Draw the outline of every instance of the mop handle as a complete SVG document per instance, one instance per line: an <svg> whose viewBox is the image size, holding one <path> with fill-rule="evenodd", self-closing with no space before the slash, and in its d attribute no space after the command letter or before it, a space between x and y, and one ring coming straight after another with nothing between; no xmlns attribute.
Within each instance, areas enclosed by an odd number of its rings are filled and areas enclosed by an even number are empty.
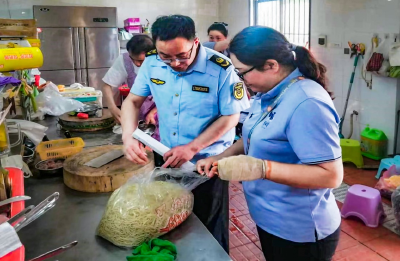
<svg viewBox="0 0 400 261"><path fill-rule="evenodd" d="M344 109L343 114L341 121L342 122L344 121L348 105L348 103L351 91L352 85L354 81L355 74L357 65L358 64L359 56L361 55L357 54L354 61L354 67L353 71L351 75L350 82L347 95Z"/></svg>

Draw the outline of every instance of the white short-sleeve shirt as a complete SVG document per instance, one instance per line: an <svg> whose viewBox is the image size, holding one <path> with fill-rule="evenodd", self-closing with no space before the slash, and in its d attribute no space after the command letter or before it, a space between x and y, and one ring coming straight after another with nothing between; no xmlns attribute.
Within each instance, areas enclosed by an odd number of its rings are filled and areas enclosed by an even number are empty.
<svg viewBox="0 0 400 261"><path fill-rule="evenodd" d="M107 72L105 76L102 78L103 82L114 88L112 88L114 100L117 106L121 106L121 102L120 93L118 87L119 87L126 83L128 76L128 74L125 67L124 61L123 54L120 54L114 62L112 66ZM139 69L132 61L135 73L137 74Z"/></svg>
<svg viewBox="0 0 400 261"><path fill-rule="evenodd" d="M119 87L125 83L127 79L128 75L124 65L123 54L120 54L114 62L112 66L105 75L102 80L107 84L111 86L116 88ZM133 64L136 75L137 74L139 69L135 64Z"/></svg>

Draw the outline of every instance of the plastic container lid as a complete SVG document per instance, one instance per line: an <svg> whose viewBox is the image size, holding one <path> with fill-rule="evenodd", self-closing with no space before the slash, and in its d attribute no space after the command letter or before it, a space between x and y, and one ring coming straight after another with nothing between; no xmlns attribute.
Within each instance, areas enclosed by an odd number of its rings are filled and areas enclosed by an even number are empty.
<svg viewBox="0 0 400 261"><path fill-rule="evenodd" d="M370 140L384 141L388 140L387 136L385 134L382 130L371 128L370 128L368 124L367 124L365 129L361 132L361 136L367 138L372 139Z"/></svg>

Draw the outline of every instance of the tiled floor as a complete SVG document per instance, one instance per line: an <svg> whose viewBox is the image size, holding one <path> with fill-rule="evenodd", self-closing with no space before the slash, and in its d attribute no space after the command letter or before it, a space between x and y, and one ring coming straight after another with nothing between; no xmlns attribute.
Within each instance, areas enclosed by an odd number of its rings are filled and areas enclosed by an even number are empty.
<svg viewBox="0 0 400 261"><path fill-rule="evenodd" d="M333 261L383 261L387 260L392 261L400 261L400 237L387 229L381 226L377 228L367 228L361 221L352 219L343 219L339 244ZM242 187L240 183L234 182L230 184L230 254L233 260L238 261L249 261L266 260L263 256L255 224L249 214ZM357 184L361 184L374 187L377 181L374 177L377 170L359 170L351 165L345 165L345 173L344 182L350 185ZM389 200L383 200L384 203L391 204ZM338 202L339 209L343 204Z"/></svg>

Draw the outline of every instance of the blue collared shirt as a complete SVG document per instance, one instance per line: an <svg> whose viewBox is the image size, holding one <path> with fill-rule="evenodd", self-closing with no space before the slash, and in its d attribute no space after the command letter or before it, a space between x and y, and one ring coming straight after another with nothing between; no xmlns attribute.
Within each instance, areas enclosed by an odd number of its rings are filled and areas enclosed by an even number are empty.
<svg viewBox="0 0 400 261"><path fill-rule="evenodd" d="M196 59L186 72L176 72L169 66L157 59L155 55L148 56L140 68L134 84L131 89L131 93L140 96L146 96L153 95L157 108L159 121L161 141L166 146L171 148L189 143L197 137L221 116L237 114L249 107L249 102L244 89L244 97L238 100L234 96L234 85L240 81L234 70L233 65L223 67L210 60L215 55L226 60L222 64L230 61L226 56L200 45ZM211 145L196 155L193 161L209 156L221 153L233 143L235 132L233 128Z"/></svg>
<svg viewBox="0 0 400 261"><path fill-rule="evenodd" d="M339 117L327 92L316 82L306 79L294 83L286 92L274 110L261 122L255 128L251 137L249 150L247 152L247 140L249 132L264 111L287 84L291 80L301 75L298 68L277 86L265 94L259 93L256 96L251 108L250 113L243 125L243 140L246 154L256 158L291 164L315 164L332 161L341 157L340 140L338 134ZM243 182L245 194L249 207L250 214L258 226L270 233L281 238L295 242L316 242L315 231L319 240L331 235L340 225L341 217L331 189L301 189L279 184L266 180Z"/></svg>

